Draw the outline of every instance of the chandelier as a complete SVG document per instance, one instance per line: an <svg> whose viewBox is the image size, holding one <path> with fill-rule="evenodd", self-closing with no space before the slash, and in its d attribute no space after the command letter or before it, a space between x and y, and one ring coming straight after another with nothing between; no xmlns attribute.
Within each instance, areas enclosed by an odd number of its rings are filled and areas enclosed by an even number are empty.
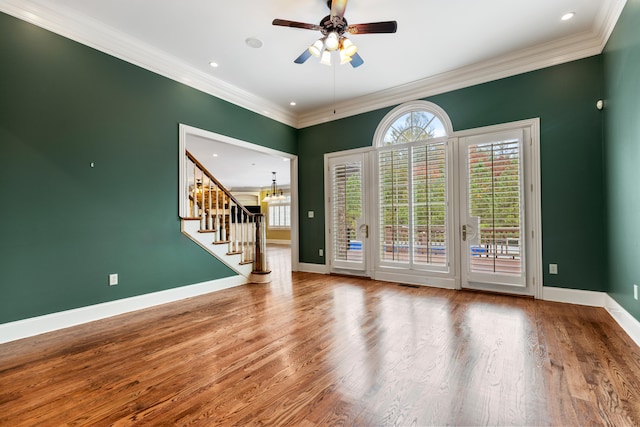
<svg viewBox="0 0 640 427"><path fill-rule="evenodd" d="M262 200L262 202L267 202L282 201L286 199L282 190L277 190L276 177L276 172L272 172L272 181L270 190Z"/></svg>

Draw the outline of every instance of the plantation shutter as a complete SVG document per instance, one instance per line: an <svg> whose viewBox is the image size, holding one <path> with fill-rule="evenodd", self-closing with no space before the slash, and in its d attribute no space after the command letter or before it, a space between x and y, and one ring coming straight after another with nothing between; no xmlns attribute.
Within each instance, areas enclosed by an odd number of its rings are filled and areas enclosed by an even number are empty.
<svg viewBox="0 0 640 427"><path fill-rule="evenodd" d="M395 262L408 262L409 246L409 148L379 151L379 160L380 218L380 261Z"/></svg>
<svg viewBox="0 0 640 427"><path fill-rule="evenodd" d="M445 142L438 142L414 147L412 151L413 195L413 263L446 266L447 262L446 251L446 188L445 164L446 157Z"/></svg>
<svg viewBox="0 0 640 427"><path fill-rule="evenodd" d="M335 266L343 268L360 268L363 261L363 242L358 237L358 231L363 220L362 179L363 166L361 161L350 162L332 165L331 169L332 187L330 204L332 212L332 256Z"/></svg>
<svg viewBox="0 0 640 427"><path fill-rule="evenodd" d="M487 272L520 275L522 271L522 248L523 240L521 222L521 145L518 139L509 140L468 146L468 168L469 172L468 197L469 217L477 219L479 226L479 235L475 237L475 244L470 247L471 255L471 272Z"/></svg>

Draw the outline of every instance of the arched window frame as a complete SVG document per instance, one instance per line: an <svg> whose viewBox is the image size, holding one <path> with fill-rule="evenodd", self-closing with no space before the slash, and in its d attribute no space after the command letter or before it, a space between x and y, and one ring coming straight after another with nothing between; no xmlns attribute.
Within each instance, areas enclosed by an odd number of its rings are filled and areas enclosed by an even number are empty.
<svg viewBox="0 0 640 427"><path fill-rule="evenodd" d="M378 242L377 261L378 268L394 268L399 267L419 271L430 271L432 275L442 275L448 277L452 274L449 263L451 246L451 226L448 216L448 200L451 196L450 179L445 171L444 231L444 241L436 242L428 239L428 248L418 248L420 239L418 227L414 220L416 212L413 200L413 176L409 176L400 185L408 185L406 192L407 199L406 212L402 217L409 222L405 226L402 219L396 225L384 224L380 213L376 233ZM444 145L445 155L444 161L446 170L450 168L449 161L450 151L446 143L451 137L453 133L453 127L451 121L445 111L437 105L428 101L411 101L392 109L380 122L374 135L373 146L378 153L376 163L377 167L376 178L379 186L381 169L381 156L394 152L406 152L408 162L412 162L414 152L426 146ZM412 112L423 112L431 114L441 122L444 131L444 135L404 141L391 144L385 144L385 137L390 128L400 119ZM420 260L419 253L441 254L440 248L431 245L444 244L444 258L434 263L434 259ZM383 204L380 198L376 202L378 212L382 209L389 210L388 203ZM391 245L387 237L389 227L399 230L391 237ZM381 198L384 192L378 187L378 192ZM405 250L408 254L408 259L401 255ZM396 248L400 256L395 258ZM394 248L388 249L390 245Z"/></svg>
<svg viewBox="0 0 640 427"><path fill-rule="evenodd" d="M384 142L384 137L391 126L400 118L412 112L426 112L435 115L441 122L445 129L445 135L437 138L447 138L451 136L453 132L453 127L450 119L446 112L438 105L428 101L420 100L405 103L396 107L386 114L379 124L374 135L373 142L373 146L378 148L385 147Z"/></svg>

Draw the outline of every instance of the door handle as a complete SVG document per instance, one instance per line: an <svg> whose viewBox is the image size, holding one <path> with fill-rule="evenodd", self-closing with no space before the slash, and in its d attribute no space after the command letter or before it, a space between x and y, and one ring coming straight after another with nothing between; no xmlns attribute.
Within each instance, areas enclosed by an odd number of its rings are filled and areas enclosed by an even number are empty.
<svg viewBox="0 0 640 427"><path fill-rule="evenodd" d="M466 241L467 235L467 227L468 226L464 225L462 227L462 240L465 241Z"/></svg>

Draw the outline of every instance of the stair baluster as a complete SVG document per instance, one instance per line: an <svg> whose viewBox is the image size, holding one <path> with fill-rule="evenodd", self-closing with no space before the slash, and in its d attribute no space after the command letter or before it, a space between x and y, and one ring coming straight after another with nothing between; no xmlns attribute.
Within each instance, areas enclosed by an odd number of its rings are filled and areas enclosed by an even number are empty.
<svg viewBox="0 0 640 427"><path fill-rule="evenodd" d="M219 241L219 234L221 226L220 221L219 200L219 187L220 186L216 185L216 199L216 204L215 211L216 209L215 218L215 223L214 227L216 231L214 234L214 243Z"/></svg>
<svg viewBox="0 0 640 427"><path fill-rule="evenodd" d="M212 182L213 181L209 180L208 191L208 204L207 225L207 229L209 230L213 230L212 209Z"/></svg>

